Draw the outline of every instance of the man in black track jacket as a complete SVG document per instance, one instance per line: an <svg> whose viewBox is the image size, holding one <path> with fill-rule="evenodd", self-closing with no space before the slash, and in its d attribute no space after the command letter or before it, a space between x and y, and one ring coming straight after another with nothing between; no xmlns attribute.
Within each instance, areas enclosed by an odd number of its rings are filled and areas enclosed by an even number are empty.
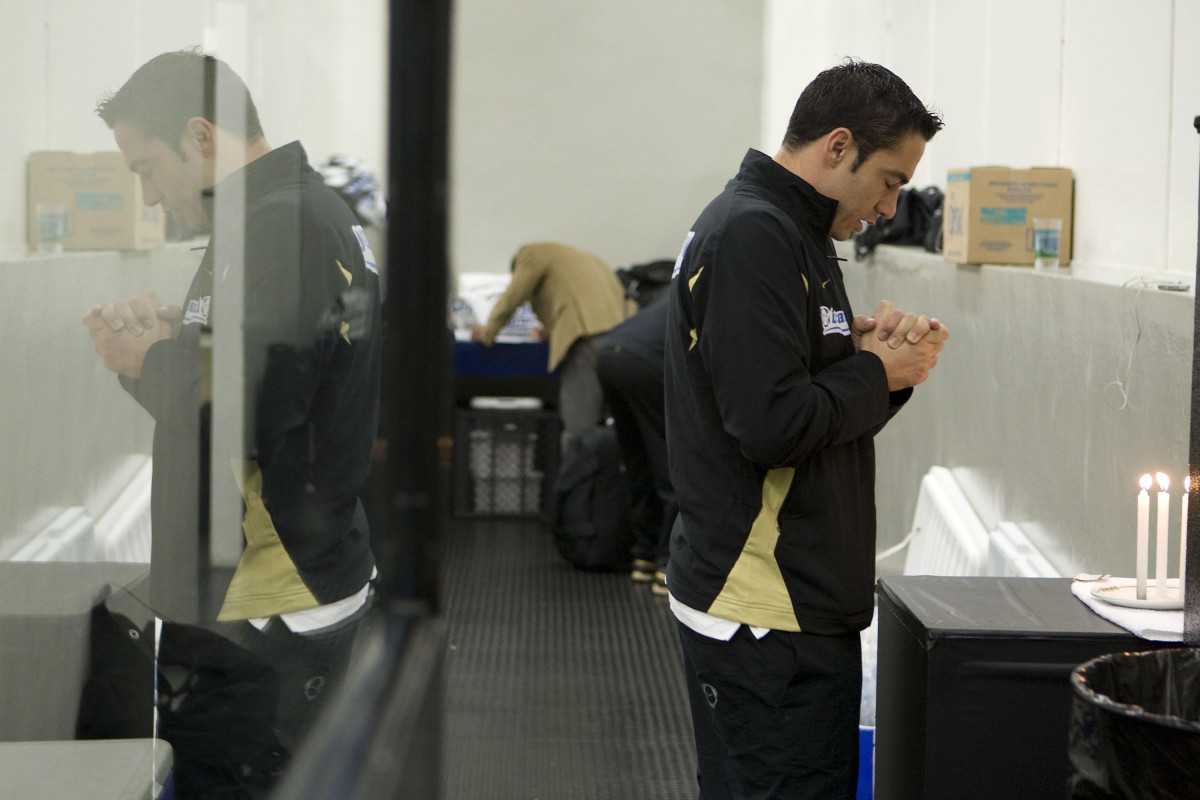
<svg viewBox="0 0 1200 800"><path fill-rule="evenodd" d="M682 519L671 540L667 583L683 646L697 745L701 798L853 798L855 794L861 673L859 633L872 620L875 537L873 438L927 376L948 333L935 319L896 311L885 300L871 317L853 317L832 243L894 212L898 191L910 178L940 122L896 75L877 65L849 62L820 74L800 96L781 150L773 157L751 150L726 188L701 214L684 242L671 288L666 357L666 404L670 468Z"/></svg>
<svg viewBox="0 0 1200 800"><path fill-rule="evenodd" d="M163 53L140 68L119 91L100 102L97 111L112 131L130 169L139 176L146 205L160 204L195 231L213 233L182 307L163 305L153 289L127 301L95 306L83 319L107 368L118 373L123 388L154 417L150 603L167 619L208 624L266 657L282 672L280 730L293 741L305 731L321 697L345 668L358 622L368 606L375 566L360 494L369 470L376 427L381 361L379 278L374 256L353 212L311 167L299 141L273 149L265 140L250 93L227 65L200 52ZM235 487L243 499L245 550L217 611L190 597L205 563L210 462L214 479ZM242 448L220 453L209 427L223 405L242 404ZM243 396L213 396L213 372L228 374L240 359ZM214 330L241 338L238 359L214 344Z"/></svg>

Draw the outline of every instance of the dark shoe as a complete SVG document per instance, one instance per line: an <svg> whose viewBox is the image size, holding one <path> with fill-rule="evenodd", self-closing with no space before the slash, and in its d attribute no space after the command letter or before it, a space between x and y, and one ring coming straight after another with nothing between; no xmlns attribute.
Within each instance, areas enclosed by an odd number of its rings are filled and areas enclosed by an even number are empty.
<svg viewBox="0 0 1200 800"><path fill-rule="evenodd" d="M667 596L669 592L667 585L666 575L664 571L659 570L654 573L651 588L652 593L657 596Z"/></svg>
<svg viewBox="0 0 1200 800"><path fill-rule="evenodd" d="M630 575L632 581L639 582L648 583L654 580L656 567L655 563L644 559L640 559L634 558Z"/></svg>

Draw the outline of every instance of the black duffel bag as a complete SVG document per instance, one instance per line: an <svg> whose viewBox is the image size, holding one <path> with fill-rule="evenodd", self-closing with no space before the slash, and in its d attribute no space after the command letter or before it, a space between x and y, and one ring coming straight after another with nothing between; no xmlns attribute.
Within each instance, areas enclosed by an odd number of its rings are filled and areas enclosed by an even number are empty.
<svg viewBox="0 0 1200 800"><path fill-rule="evenodd" d="M555 505L551 528L558 551L568 561L578 568L592 570L615 570L630 566L633 534L630 516L631 494L623 468L615 430L610 425L603 425L576 436L569 437L564 447L555 484Z"/></svg>

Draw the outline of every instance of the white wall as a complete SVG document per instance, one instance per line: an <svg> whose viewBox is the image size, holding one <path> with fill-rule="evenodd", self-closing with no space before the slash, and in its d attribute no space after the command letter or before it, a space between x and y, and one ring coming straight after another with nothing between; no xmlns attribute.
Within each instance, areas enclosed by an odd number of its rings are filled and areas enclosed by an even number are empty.
<svg viewBox="0 0 1200 800"><path fill-rule="evenodd" d="M132 454L149 454L151 421L100 364L79 319L93 303L128 297L148 287L157 288L167 303L181 300L200 257L183 244L145 253L69 253L59 257L29 257L25 241L27 155L35 150L116 150L110 131L93 111L100 97L119 88L136 68L160 52L198 45L230 62L251 87L270 143L277 146L299 137L314 164L337 152L358 156L383 177L386 164L386 0L203 0L181 3L152 0L34 0L4 3L5 24L0 27L0 72L5 75L5 99L12 110L0 128L0 283L10 308L0 322L7 378L0 392L0 449L0 543L30 535L60 508L81 505L97 517L128 480Z"/></svg>
<svg viewBox="0 0 1200 800"><path fill-rule="evenodd" d="M769 0L766 7L767 87L764 100L764 146L777 147L796 97L816 73L847 55L882 63L906 80L921 99L942 111L947 126L931 144L913 183L944 186L948 168L987 164L1070 167L1076 173L1076 268L1112 268L1127 274L1168 271L1191 274L1196 264L1197 181L1200 145L1192 120L1200 113L1200 3L1195 0L933 0L867 0L855 4Z"/></svg>
<svg viewBox="0 0 1200 800"><path fill-rule="evenodd" d="M276 146L298 138L305 144L311 161L318 163L335 152L356 155L383 177L386 167L386 0L208 0L180 3L151 0L33 0L4 3L5 24L0 27L0 73L6 75L5 97L15 110L0 128L0 195L9 200L0 205L0 254L12 257L25 252L26 156L35 150L116 150L111 134L93 110L100 97L119 88L137 67L161 52L198 45L230 62L252 89L269 141Z"/></svg>
<svg viewBox="0 0 1200 800"><path fill-rule="evenodd" d="M0 27L0 73L5 75L6 98L11 90L14 110L0 129L0 194L9 200L0 205L0 250L10 255L22 253L25 243L26 156L30 151L56 149L84 152L115 149L109 131L92 110L103 92L117 89L136 67L159 51L198 43L204 20L204 4L167 5L149 0L37 0L30 2L5 4L5 24Z"/></svg>
<svg viewBox="0 0 1200 800"><path fill-rule="evenodd" d="M777 148L797 95L816 73L848 55L882 63L907 80L918 96L941 111L947 126L930 144L913 184L944 186L948 168L984 164L1067 166L1076 172L1075 257L1070 276L1044 276L1019 267L956 266L918 250L881 247L869 261L845 264L846 283L857 311L869 310L881 298L943 318L952 335L933 375L877 440L881 546L899 542L911 523L921 476L933 463L950 467L987 527L1005 519L1019 524L1059 570L1132 573L1136 479L1145 472L1164 471L1180 481L1187 467L1191 381L1193 296L1122 286L1128 280L1155 274L1194 283L1200 139L1192 125L1200 110L1200 3L1195 0L1005 0L869 0L856 4L767 0L763 148ZM1120 376L1128 393L1127 405L1114 383ZM1177 531L1179 508L1176 494L1171 530Z"/></svg>
<svg viewBox="0 0 1200 800"><path fill-rule="evenodd" d="M245 0L246 36L246 65L243 71L258 106L268 140L275 147L299 138L314 165L334 154L347 154L359 158L386 184L387 152L387 0ZM224 4L236 6L243 0L219 0Z"/></svg>
<svg viewBox="0 0 1200 800"><path fill-rule="evenodd" d="M1188 281L1195 263L1197 155L1200 145L1191 120L1200 110L1200 50L1189 40L1200 27L1200 1L1034 0L864 0L860 3L709 0L608 3L458 0L455 21L452 123L452 262L455 270L504 270L520 242L553 237L594 249L615 265L673 255L696 213L730 176L747 145L774 152L797 94L817 71L851 54L890 65L946 116L947 128L930 144L916 184L942 184L947 167L981 163L1061 164L1077 170L1076 277L1046 283L1018 270L924 265L913 273L848 264L849 284L860 307L886 294L953 319L956 334L927 393L936 415L907 412L880 442L880 505L902 522L922 471L935 459L955 469L983 515L1023 522L1064 569L1084 564L1093 542L1116 558L1115 533L1072 520L1079 503L1123 515L1125 486L1157 462L1176 472L1185 439L1190 296L1142 300L1153 335L1138 350L1135 407L1118 415L1107 407L1105 369L1130 318L1121 279L1167 268ZM63 397L101 393L105 409L121 398L95 368L77 319L94 295L130 293L165 270L186 279L187 251L84 261L23 261L25 155L33 149L110 149L110 135L91 111L96 99L159 51L200 43L225 56L247 77L273 144L298 136L314 159L349 151L384 169L383 0L210 0L182 4L143 0L37 0L7 5L0 52L14 109L0 133L0 252L0 281L25 312L10 315L4 335L29 380L9 381L0 397L8 472L22 472L0 502L0 528L24 524L42 506L102 502L107 477L82 465L99 459L98 443L112 444L111 459L146 449L146 430L120 414L98 413ZM1033 460L1021 435L1050 408L1066 425L1034 429L1054 458ZM1120 277L1106 289L1079 279L1106 264ZM1082 352L1088 361L1065 374L1081 379L1085 401L1058 368ZM1021 359L1044 340L1060 358Z"/></svg>
<svg viewBox="0 0 1200 800"><path fill-rule="evenodd" d="M174 244L155 252L68 253L61 256L0 261L0 280L9 305L0 320L0 338L5 344L3 387L0 391L0 486L0 543L26 540L63 508L83 505L94 519L100 516L131 477L129 455L149 455L153 423L149 415L120 388L117 378L103 367L80 320L94 303L134 295L148 287L156 287L164 297L182 298L194 272L197 255L185 244Z"/></svg>
<svg viewBox="0 0 1200 800"><path fill-rule="evenodd" d="M1063 575L1087 572L1133 574L1136 482L1143 473L1166 472L1175 483L1171 532L1177 543L1180 508L1178 486L1187 471L1193 298L1183 294L1048 275L1017 267L955 265L917 248L882 247L870 260L843 264L850 300L859 314L886 296L900 307L934 311L952 333L937 366L906 407L877 438L877 496L880 548L899 542L911 527L920 479L933 463L950 468L988 530L1001 520L1017 523ZM1170 560L1172 571L1178 559L1173 548Z"/></svg>
<svg viewBox="0 0 1200 800"><path fill-rule="evenodd" d="M674 256L697 213L735 172L745 149L755 143L759 129L763 62L761 0L610 0L601 4L579 0L525 0L519 3L488 0L460 0L455 3L452 80L451 153L451 263L456 272L507 271L513 254L523 242L560 240L595 252L614 267Z"/></svg>

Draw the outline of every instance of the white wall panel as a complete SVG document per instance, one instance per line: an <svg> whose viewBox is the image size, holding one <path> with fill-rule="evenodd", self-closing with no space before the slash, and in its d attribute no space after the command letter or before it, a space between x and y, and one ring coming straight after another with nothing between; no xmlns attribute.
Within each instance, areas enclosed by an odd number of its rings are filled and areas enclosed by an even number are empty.
<svg viewBox="0 0 1200 800"><path fill-rule="evenodd" d="M845 265L848 293L855 308L868 308L885 296L902 308L936 313L952 334L928 381L917 388L910 402L876 439L879 544L882 549L903 539L912 521L921 478L933 463L950 468L985 526L990 529L1003 519L1019 524L1032 542L1066 576L1083 571L1128 574L1133 570L1136 484L1141 473L1163 471L1177 484L1186 472L1190 386L1192 299L1182 295L1044 275L1020 267L963 267L914 249L882 247L870 262ZM1128 404L1112 385L1119 368L1128 396ZM1176 493L1171 518L1172 530L1178 530L1179 501Z"/></svg>
<svg viewBox="0 0 1200 800"><path fill-rule="evenodd" d="M1133 273L1165 269L1172 25L1171 0L1146 0L1136 4L1115 0L1067 0L1064 50L1062 164L1076 170L1075 259L1085 262L1126 265Z"/></svg>
<svg viewBox="0 0 1200 800"><path fill-rule="evenodd" d="M25 534L38 525L46 509L64 505L86 505L93 514L101 512L120 488L120 463L130 453L147 453L152 422L128 397L96 357L79 319L92 304L132 295L152 285L167 299L182 297L200 257L185 244L145 253L68 253L58 257L24 258L27 153L41 149L106 150L115 148L111 133L93 111L100 96L118 89L139 65L161 52L212 42L240 52L229 59L243 72L252 60L242 54L260 47L280 56L270 63L263 93L278 88L289 104L277 105L280 134L304 135L303 121L316 120L315 133L326 147L369 137L381 159L383 150L383 0L324 3L321 14L309 14L297 35L274 36L274 26L292 34L286 20L298 17L293 6L278 6L256 31L263 38L250 40L247 21L253 0L202 0L186 3L163 3L156 0L41 0L8 6L0 36L0 64L10 76L8 98L18 111L0 130L0 188L8 202L0 203L0 266L6 294L19 299L0 325L9 344L7 369L22 379L9 381L0 397L0 447L8 466L1 475L7 489L0 497L0 537ZM310 72L291 71L290 52L303 41ZM352 143L338 149L356 153ZM365 120L381 121L372 130Z"/></svg>
<svg viewBox="0 0 1200 800"><path fill-rule="evenodd" d="M8 201L0 205L0 253L10 257L26 252L26 158L31 151L51 149L86 151L115 149L110 132L94 113L96 102L106 93L117 90L137 67L159 52L199 43L204 3L166 4L152 0L97 0L85 3L72 0L41 0L37 2L5 4L5 23L0 30L0 67L8 77L5 96L17 111L0 128L0 192Z"/></svg>
<svg viewBox="0 0 1200 800"><path fill-rule="evenodd" d="M119 88L137 66L137 29L136 0L101 0L97 2L80 3L69 0L46 0L47 36L46 58L47 68L47 138L45 148L84 152L115 149L111 134L94 113L96 102L105 93Z"/></svg>
<svg viewBox="0 0 1200 800"><path fill-rule="evenodd" d="M0 319L0 335L8 344L4 367L9 376L0 395L0 451L5 456L0 469L0 540L24 538L46 522L42 512L47 508L84 505L94 518L101 514L122 486L115 474L128 475L121 466L130 453L149 454L153 419L122 390L115 375L104 368L80 319L93 304L134 295L148 287L156 287L167 302L177 302L185 294L199 257L184 243L151 252L67 253L61 256L0 262L5 295L18 299Z"/></svg>
<svg viewBox="0 0 1200 800"><path fill-rule="evenodd" d="M864 2L837 4L828 20L830 43L825 53L826 59L824 66L831 66L847 56L890 66L891 45L894 40L890 29L892 1L888 0L868 0Z"/></svg>
<svg viewBox="0 0 1200 800"><path fill-rule="evenodd" d="M758 145L762 114L763 20L760 2L717 0L646 3L624 0L598 4L574 0L533 0L518 4L468 0L455 4L451 105L451 259L455 271L506 271L515 250L525 242L547 239L564 241L596 252L614 266L658 258L673 258L695 216L734 173L746 148Z"/></svg>
<svg viewBox="0 0 1200 800"><path fill-rule="evenodd" d="M988 3L978 0L959 2L955 0L932 0L933 36L931 102L941 109L946 126L927 149L927 173L936 184L943 186L948 169L978 164L985 159L989 130L987 119L989 95L986 89L988 77L988 38L985 33L989 16Z"/></svg>
<svg viewBox="0 0 1200 800"><path fill-rule="evenodd" d="M380 177L386 169L386 115L387 27L386 0L306 0L303 13L296 13L296 4L285 0L247 0L247 80L255 97L269 142L275 147L300 138L312 162L317 163L338 152L358 157Z"/></svg>
<svg viewBox="0 0 1200 800"><path fill-rule="evenodd" d="M869 0L863 3L770 0L765 18L753 0L665 0L660 4L461 0L456 5L453 117L454 256L456 269L503 269L520 241L557 237L596 249L613 263L673 255L687 224L733 171L746 146L777 147L797 94L818 71L848 54L887 64L946 116L947 128L929 147L915 183L942 182L947 167L981 163L1062 163L1078 174L1076 263L1109 264L1131 275L1168 268L1189 274L1194 266L1200 140L1191 125L1200 108L1200 1L1172 0ZM1131 299L1069 279L1040 282L1025 273L937 269L950 281L909 299L960 316L941 380L960 387L936 401L938 425L922 425L909 408L912 441L947 449L953 434L989 459L960 458L955 469L986 517L1029 520L1039 547L1076 522L1054 504L1052 481L1027 487L1019 476L1050 473L1033 455L1008 449L987 430L1024 430L1038 413L1070 422L1065 430L1038 420L1040 439L1055 442L1055 469L1066 472L1078 461L1085 474L1070 479L1070 492L1091 509L1127 483L1126 459L1138 470L1177 459L1185 447L1190 335L1184 298L1157 298L1144 318L1172 317L1137 349L1133 406L1118 414L1102 396L1119 342L1093 345L1095 311ZM159 253L98 256L100 269L78 256L3 263L8 294L25 299L7 321L13 374L40 374L37 381L9 381L1 451L20 466L0 507L0 521L11 528L37 509L15 509L17 500L78 503L104 497L105 460L145 449L148 428L97 363L77 320L86 304L159 281ZM155 0L37 0L7 4L0 53L15 113L0 130L0 251L24 249L25 155L45 148L108 149L112 138L91 110L101 93L118 88L136 67L159 52L201 42L206 26L236 44L214 0L170 4ZM245 75L257 95L272 142L301 137L317 160L337 148L383 164L383 0L311 0L302 15L282 0L219 0L227 12L245 8ZM1056 352L1080 362L1070 376L1091 392L1046 384L1061 365L993 333L1027 329L1021 341L1066 341ZM1092 532L1079 528L1046 550L1068 565L1085 563ZM193 253L176 254L170 276L187 282ZM1120 558L1121 534L1104 530L1100 547ZM911 286L907 274L894 285L870 285L872 298ZM115 420L122 431L99 442L95 433ZM986 410L990 428L962 408ZM893 492L885 475L880 497Z"/></svg>
<svg viewBox="0 0 1200 800"><path fill-rule="evenodd" d="M1161 469L1179 476L1186 462L1192 298L1120 288L1126 277L1166 268L1189 273L1195 260L1196 204L1200 143L1191 122L1200 111L1200 1L1156 0L1138 4L1112 0L892 0L879 19L886 37L880 59L908 81L921 98L942 110L948 127L931 143L914 182L924 185L923 173L943 186L947 166L1060 164L1076 170L1078 241L1074 277L1047 278L1017 267L955 267L935 258L882 249L870 265L847 264L847 284L856 305L868 307L884 296L907 308L937 313L954 333L934 375L878 440L878 498L881 546L897 541L910 524L918 479L931 463L949 464L984 521L1019 520L1031 539L1067 574L1083 569L1117 572L1130 567L1133 483L1141 473ZM842 2L770 2L768 19L785 19L793 31L815 23L817 46L837 46L851 39L837 24L846 19ZM777 69L791 76L804 57L788 56L777 32L769 31L767 86L777 86ZM1112 383L1125 365L1126 405ZM1111 266L1114 283L1095 283L1080 276L1102 274ZM1096 309L1103 309L1105 335L1097 335Z"/></svg>
<svg viewBox="0 0 1200 800"><path fill-rule="evenodd" d="M1200 3L1195 0L1176 0L1175 9L1172 80L1172 96L1170 120L1170 172L1168 226L1168 269L1194 275L1197 263L1197 207L1200 166L1200 138L1192 122L1200 115Z"/></svg>
<svg viewBox="0 0 1200 800"><path fill-rule="evenodd" d="M767 67L764 77L764 129L759 149L772 154L778 149L797 98L807 84L822 70L835 62L834 49L829 48L831 4L767 2L765 19L765 56Z"/></svg>
<svg viewBox="0 0 1200 800"><path fill-rule="evenodd" d="M628 0L597 9L578 2L488 3L458 2L458 29L470 38L469 53L455 55L459 89L471 94L473 75L498 74L483 94L519 105L497 113L461 95L456 122L479 129L484 120L465 109L487 110L486 124L521 139L501 155L516 168L570 173L596 187L625 165L643 175L657 172L612 140L639 120L621 120L608 94L624 96L629 111L649 116L649 127L662 131L708 99L725 103L727 117L760 118L749 144L775 148L796 95L815 73L847 53L885 63L946 115L948 127L929 148L915 183L943 182L946 167L975 163L1062 163L1078 172L1081 225L1077 259L1129 270L1192 270L1195 259L1195 193L1191 184L1200 160L1191 121L1200 110L1200 4L1195 0L1010 0L871 0L856 4L768 0L763 37L752 33L760 4L721 0L647 7ZM304 14L280 0L208 0L170 4L154 0L37 0L7 5L0 51L17 113L0 132L0 190L14 200L0 207L0 251L24 248L24 155L32 150L58 147L87 150L111 146L108 134L90 113L99 94L117 87L139 64L160 51L201 43L220 6L244 6L255 32L245 42L247 69L270 131L305 139L317 159L337 149L361 155L382 172L385 155L380 121L385 21L382 0L306 2ZM666 155L675 193L707 195L719 179L695 170L694 163L714 161L685 151ZM598 43L601 50L581 75L568 68L538 71L548 55L578 53ZM474 235L494 239L513 227L506 214L471 213ZM730 95L749 95L763 44L768 65L762 107L755 111ZM480 183L464 185L468 212L503 170L480 167ZM592 145L591 165L561 155L570 138ZM557 204L579 197L564 185L542 191ZM537 129L558 127L539 156ZM508 56L527 62L506 73L495 58ZM670 149L650 130L643 138L649 149ZM704 152L731 153L733 135ZM686 80L689 89L671 95L669 80ZM603 233L621 237L625 226L617 223ZM522 180L511 191L536 191ZM350 49L359 59L336 57ZM550 217L543 232L558 228Z"/></svg>
<svg viewBox="0 0 1200 800"><path fill-rule="evenodd" d="M948 168L983 164L1067 166L1077 173L1075 261L1081 268L1106 267L1132 275L1169 270L1191 273L1196 257L1196 179L1200 164L1200 146L1191 121L1200 111L1200 49L1194 39L1200 28L1200 3L1195 0L1153 0L1136 4L1118 0L891 0L854 5L830 2L799 3L779 0L768 3L767 60L763 138L774 144L796 94L818 70L846 52L886 64L904 78L921 98L943 112L947 127L928 148L913 183L943 185Z"/></svg>
<svg viewBox="0 0 1200 800"><path fill-rule="evenodd" d="M45 8L39 3L16 3L6 9L6 20L0 32L0 74L6 75L4 95L14 112L8 115L0 127L0 197L6 198L6 202L0 204L0 254L14 255L25 251L26 195L27 179L26 154L32 149L44 149L46 141L46 63Z"/></svg>
<svg viewBox="0 0 1200 800"><path fill-rule="evenodd" d="M884 46L888 56L883 62L907 83L920 100L940 112L944 111L944 101L935 90L936 83L933 69L934 29L935 14L931 0L895 0L890 11L890 41ZM912 185L921 188L932 184L941 185L945 182L945 170L935 166L945 162L940 157L943 133L939 133L926 149L925 154L913 178Z"/></svg>
<svg viewBox="0 0 1200 800"><path fill-rule="evenodd" d="M939 109L944 105L933 91L933 13L931 0L874 0L854 5L819 3L768 2L765 36L768 69L765 77L763 150L772 153L778 148L794 105L800 93L819 72L849 57L882 64L904 79L921 100ZM914 185L944 183L944 169L939 173L929 166L931 156L940 144L940 139L930 149L914 177Z"/></svg>
<svg viewBox="0 0 1200 800"><path fill-rule="evenodd" d="M1063 20L1064 9L1063 0L1008 0L992 3L986 32L988 60L985 65L987 105L986 152L981 160L973 162L1021 167L1036 166L1059 166Z"/></svg>
<svg viewBox="0 0 1200 800"><path fill-rule="evenodd" d="M0 191L11 201L0 205L0 251L10 256L25 250L25 158L30 151L48 149L91 151L115 148L110 132L93 112L100 97L119 88L138 66L162 52L211 43L246 78L260 106L273 144L302 137L315 161L337 151L356 154L382 174L386 164L384 121L386 109L386 0L310 0L300 15L293 4L270 0L203 0L185 3L164 3L157 0L40 0L32 3L9 3L0 35L0 63L14 79L7 82L12 103L21 110L0 129Z"/></svg>
<svg viewBox="0 0 1200 800"><path fill-rule="evenodd" d="M160 0L135 0L133 25L136 32L136 50L125 55L127 71L126 77L138 67L160 53L203 45L202 35L213 1L178 3L165 3Z"/></svg>

